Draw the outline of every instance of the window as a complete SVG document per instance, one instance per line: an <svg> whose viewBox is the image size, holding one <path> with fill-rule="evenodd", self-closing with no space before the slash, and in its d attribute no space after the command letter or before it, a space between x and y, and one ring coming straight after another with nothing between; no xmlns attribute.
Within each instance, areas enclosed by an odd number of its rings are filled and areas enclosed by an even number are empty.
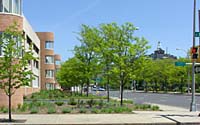
<svg viewBox="0 0 200 125"><path fill-rule="evenodd" d="M0 0L0 12L11 13L20 14L21 16L21 0Z"/></svg>
<svg viewBox="0 0 200 125"><path fill-rule="evenodd" d="M52 56L45 56L45 63L48 64L54 64L54 57Z"/></svg>
<svg viewBox="0 0 200 125"><path fill-rule="evenodd" d="M35 76L35 78L32 82L32 87L35 88L39 88L39 77L37 76Z"/></svg>
<svg viewBox="0 0 200 125"><path fill-rule="evenodd" d="M51 83L46 83L46 89L49 90L53 90L54 89L54 85Z"/></svg>
<svg viewBox="0 0 200 125"><path fill-rule="evenodd" d="M0 0L0 12L3 12L3 0Z"/></svg>
<svg viewBox="0 0 200 125"><path fill-rule="evenodd" d="M34 60L34 67L38 69L39 67L39 62L36 60Z"/></svg>
<svg viewBox="0 0 200 125"><path fill-rule="evenodd" d="M58 60L55 61L56 65L60 65L61 62Z"/></svg>
<svg viewBox="0 0 200 125"><path fill-rule="evenodd" d="M54 76L54 70L46 70L45 73L45 77L48 78L53 78Z"/></svg>
<svg viewBox="0 0 200 125"><path fill-rule="evenodd" d="M5 0L3 1L4 7L4 12L8 12L6 13L10 12L10 8L11 10L10 6L11 2L10 0Z"/></svg>
<svg viewBox="0 0 200 125"><path fill-rule="evenodd" d="M53 41L46 41L45 44L45 48L48 49L53 49L54 48Z"/></svg>
<svg viewBox="0 0 200 125"><path fill-rule="evenodd" d="M33 45L33 48L36 53L39 54L39 50L36 45Z"/></svg>
<svg viewBox="0 0 200 125"><path fill-rule="evenodd" d="M20 14L21 12L20 13L21 9L20 11L21 7L20 6L21 2L20 4L21 0L13 0L13 13Z"/></svg>

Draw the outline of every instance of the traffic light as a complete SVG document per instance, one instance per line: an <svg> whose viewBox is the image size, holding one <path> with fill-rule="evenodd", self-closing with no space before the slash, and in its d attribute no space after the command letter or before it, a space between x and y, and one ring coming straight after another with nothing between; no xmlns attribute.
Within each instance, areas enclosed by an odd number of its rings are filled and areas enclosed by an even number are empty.
<svg viewBox="0 0 200 125"><path fill-rule="evenodd" d="M191 50L192 55L192 59L198 59L198 47L192 47Z"/></svg>

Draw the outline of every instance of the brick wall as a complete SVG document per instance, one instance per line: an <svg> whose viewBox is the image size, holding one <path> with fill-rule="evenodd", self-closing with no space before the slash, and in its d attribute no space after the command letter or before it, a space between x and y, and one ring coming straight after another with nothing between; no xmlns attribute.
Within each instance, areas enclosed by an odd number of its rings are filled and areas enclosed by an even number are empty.
<svg viewBox="0 0 200 125"><path fill-rule="evenodd" d="M23 17L17 15L7 14L2 14L4 13L0 14L0 32L4 31L7 27L13 24L15 23L13 22L17 22L19 30L20 31L24 30L23 29Z"/></svg>

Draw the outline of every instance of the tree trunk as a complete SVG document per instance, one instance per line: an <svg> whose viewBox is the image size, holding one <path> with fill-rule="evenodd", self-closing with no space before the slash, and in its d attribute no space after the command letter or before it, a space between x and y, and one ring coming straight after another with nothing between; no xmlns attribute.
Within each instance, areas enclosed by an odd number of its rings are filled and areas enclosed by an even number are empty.
<svg viewBox="0 0 200 125"><path fill-rule="evenodd" d="M148 82L145 82L145 92L148 92Z"/></svg>
<svg viewBox="0 0 200 125"><path fill-rule="evenodd" d="M11 113L11 95L9 95L9 122L13 121L12 120Z"/></svg>
<svg viewBox="0 0 200 125"><path fill-rule="evenodd" d="M81 97L83 93L83 83L81 83Z"/></svg>
<svg viewBox="0 0 200 125"><path fill-rule="evenodd" d="M122 79L120 82L120 93L121 91L120 96L121 98L120 105L123 106L123 95L124 83Z"/></svg>
<svg viewBox="0 0 200 125"><path fill-rule="evenodd" d="M88 78L87 83L87 88L86 93L87 93L86 95L88 98L89 94L89 82L90 82Z"/></svg>
<svg viewBox="0 0 200 125"><path fill-rule="evenodd" d="M109 75L107 78L107 82L106 86L107 90L107 102L109 102Z"/></svg>
<svg viewBox="0 0 200 125"><path fill-rule="evenodd" d="M121 100L120 105L123 106L123 84L122 82L121 89Z"/></svg>
<svg viewBox="0 0 200 125"><path fill-rule="evenodd" d="M11 111L11 95L12 97L11 92L11 78L9 78L9 88L8 92L9 96L8 94L9 100L9 122L12 122Z"/></svg>

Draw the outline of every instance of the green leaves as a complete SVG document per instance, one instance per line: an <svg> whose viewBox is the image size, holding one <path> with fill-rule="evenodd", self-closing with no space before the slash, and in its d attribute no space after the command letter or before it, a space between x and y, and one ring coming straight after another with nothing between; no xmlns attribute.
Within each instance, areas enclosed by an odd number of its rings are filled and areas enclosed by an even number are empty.
<svg viewBox="0 0 200 125"><path fill-rule="evenodd" d="M30 69L29 71L27 68L29 64L28 65L28 60L32 60L37 59L32 56L33 54L31 50L23 50L25 49L24 44L25 38L24 40L23 32L19 31L18 30L17 24L15 22L15 24L6 29L3 33L0 34L0 46L3 51L3 55L0 59L0 81L2 81L0 88L5 90L5 91L7 95L11 95L14 94L15 90L25 85L29 85L29 84L33 79L33 74Z"/></svg>

